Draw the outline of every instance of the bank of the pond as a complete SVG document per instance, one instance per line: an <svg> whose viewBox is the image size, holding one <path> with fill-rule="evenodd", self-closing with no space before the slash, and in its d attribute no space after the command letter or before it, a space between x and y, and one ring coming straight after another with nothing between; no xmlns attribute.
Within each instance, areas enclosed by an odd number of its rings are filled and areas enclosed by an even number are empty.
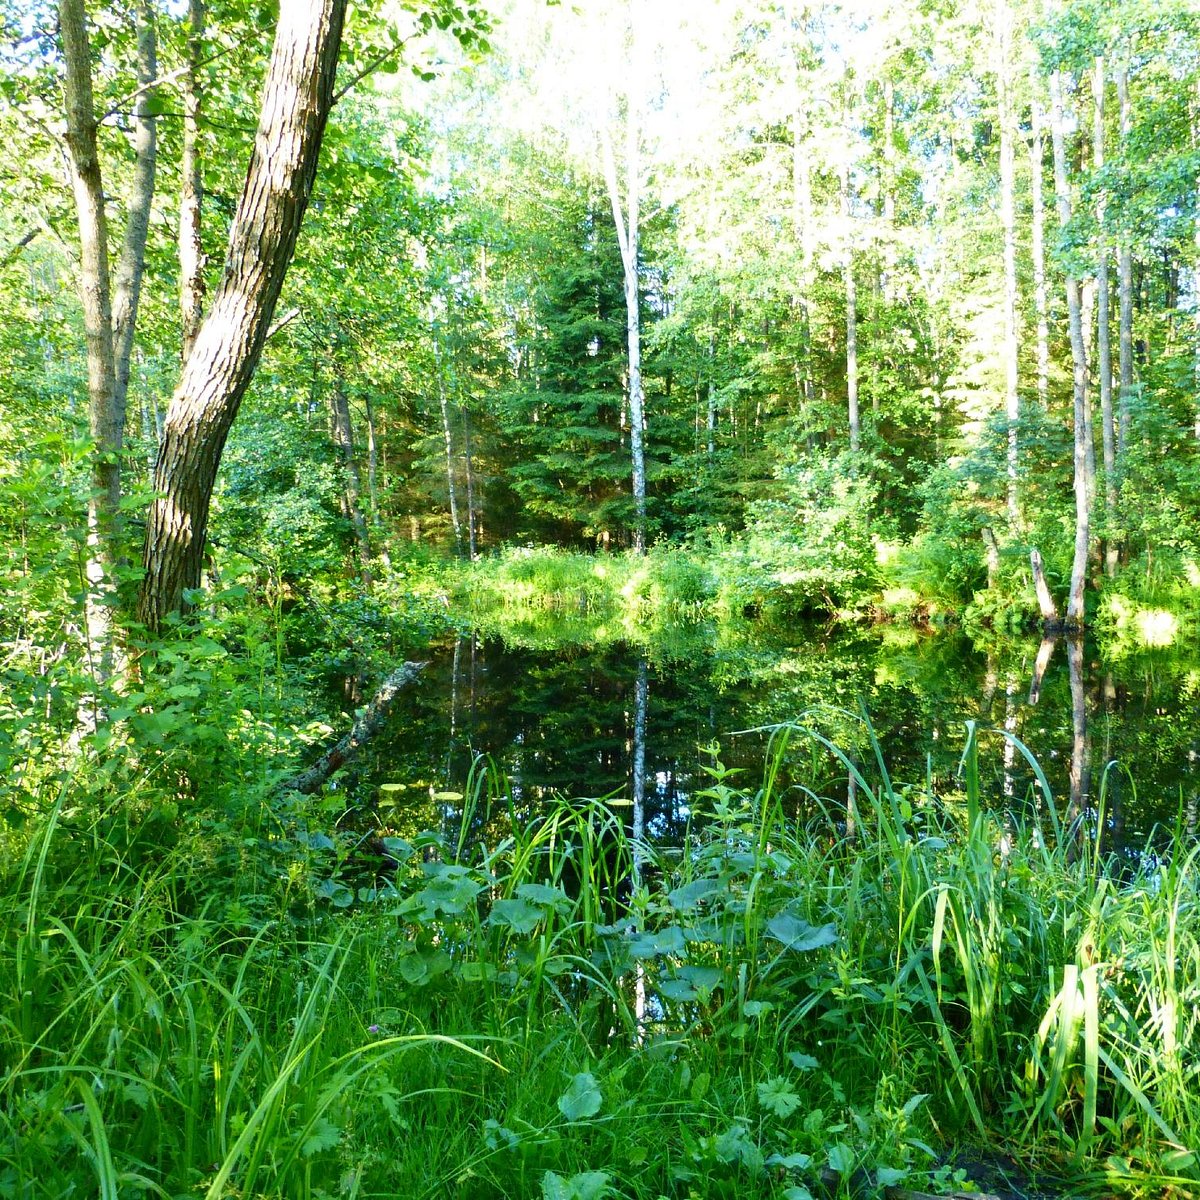
<svg viewBox="0 0 1200 1200"><path fill-rule="evenodd" d="M496 776L482 777L475 801L498 815L485 831L474 826L472 804L448 827L385 834L376 850L339 832L328 805L248 804L236 815L177 820L173 847L139 836L128 810L87 815L69 789L27 828L25 853L5 861L0 886L15 920L0 949L0 990L9 1016L0 1027L0 1190L28 1199L69 1195L528 1197L884 1196L897 1187L937 1193L966 1185L971 1146L1000 1146L1046 1194L1190 1194L1200 1183L1191 1147L1200 1142L1200 1093L1196 1088L1200 955L1195 854L1115 875L1086 835L1045 836L975 790L981 772L967 765L964 805L863 768L853 838L790 821L769 774L761 787L741 789L719 762L709 762L684 842L672 850L631 842L621 812L595 800L529 805ZM809 736L799 728L776 733L775 748Z"/></svg>
<svg viewBox="0 0 1200 1200"><path fill-rule="evenodd" d="M937 627L958 626L978 637L1037 633L1042 625L1028 568L1014 568L998 578L994 587L964 585L937 574L935 565L914 558L901 547L879 546L871 569L842 567L836 559L811 560L792 549L760 538L722 539L701 550L659 544L642 556L631 552L586 554L549 547L516 547L470 562L446 563L438 576L440 593L457 601L472 620L507 610L555 611L567 622L574 617L608 635L637 636L637 631L702 618L724 620L888 622ZM1178 578L1164 579L1134 571L1105 582L1089 604L1091 632L1112 647L1111 655L1173 645L1200 643L1200 573L1181 571Z"/></svg>

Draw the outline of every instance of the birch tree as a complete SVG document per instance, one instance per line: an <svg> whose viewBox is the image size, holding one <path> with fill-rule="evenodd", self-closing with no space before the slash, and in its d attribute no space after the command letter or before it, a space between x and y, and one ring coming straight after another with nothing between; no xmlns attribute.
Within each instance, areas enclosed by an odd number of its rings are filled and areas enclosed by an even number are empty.
<svg viewBox="0 0 1200 1200"><path fill-rule="evenodd" d="M639 0L629 0L628 51L625 64L623 190L609 128L602 123L600 131L603 172L621 253L626 314L627 357L627 388L629 411L632 495L635 509L633 540L635 550L642 554L646 548L646 524L645 411L641 364L641 333L639 259L641 188L641 137L640 126L644 72L644 41L639 35Z"/></svg>
<svg viewBox="0 0 1200 1200"><path fill-rule="evenodd" d="M1073 263L1068 262L1064 275L1073 371L1075 538L1068 603L1065 620L1070 628L1082 628L1084 621L1084 596L1090 539L1090 492L1087 463L1088 445L1088 400L1080 282ZM1060 229L1065 237L1072 218L1072 205L1067 160L1061 72L1056 68L1050 75L1050 114L1055 191Z"/></svg>

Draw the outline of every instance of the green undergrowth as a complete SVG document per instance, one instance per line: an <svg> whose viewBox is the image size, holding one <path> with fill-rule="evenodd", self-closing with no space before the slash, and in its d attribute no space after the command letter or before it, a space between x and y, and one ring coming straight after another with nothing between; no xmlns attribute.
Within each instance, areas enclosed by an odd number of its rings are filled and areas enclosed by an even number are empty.
<svg viewBox="0 0 1200 1200"><path fill-rule="evenodd" d="M8 840L2 883L9 921L0 955L0 1197L330 1197L660 1197L876 1195L893 1183L933 1192L963 1185L956 1148L997 1144L1034 1174L1070 1179L1069 1195L1190 1193L1197 1185L1200 935L1195 851L1131 866L1108 862L1083 821L1061 828L1042 777L1020 812L989 810L980 791L976 730L970 728L957 791L947 794L851 765L813 719L775 729L768 774L757 790L739 788L712 747L707 787L692 796L689 834L674 848L633 842L623 802L579 798L529 806L482 762L460 807L441 829L406 833L341 829L329 805L263 793L235 815L174 811L170 840L131 799L84 805L101 763L93 750ZM797 798L775 786L788 755L817 748L840 760L855 782L855 805L808 797L797 825Z"/></svg>

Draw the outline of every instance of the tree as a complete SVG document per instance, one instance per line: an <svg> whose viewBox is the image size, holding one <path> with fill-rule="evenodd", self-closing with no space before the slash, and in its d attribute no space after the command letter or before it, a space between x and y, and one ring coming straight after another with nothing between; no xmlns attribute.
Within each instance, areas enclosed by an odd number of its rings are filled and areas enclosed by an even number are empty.
<svg viewBox="0 0 1200 1200"><path fill-rule="evenodd" d="M212 490L225 441L259 359L310 197L323 133L332 104L346 0L311 0L283 6L264 87L254 152L231 230L223 277L189 355L168 411L154 473L155 498L148 515L138 616L151 630L158 630L167 616L182 606L186 589L199 586Z"/></svg>

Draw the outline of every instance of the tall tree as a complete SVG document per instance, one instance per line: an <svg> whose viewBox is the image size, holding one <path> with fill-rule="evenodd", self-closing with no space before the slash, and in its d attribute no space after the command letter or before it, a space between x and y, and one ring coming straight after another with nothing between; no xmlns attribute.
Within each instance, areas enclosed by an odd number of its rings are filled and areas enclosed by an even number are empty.
<svg viewBox="0 0 1200 1200"><path fill-rule="evenodd" d="M1068 261L1065 273L1065 286L1073 370L1075 536L1066 622L1071 628L1082 628L1084 621L1084 596L1090 540L1090 492L1087 461L1089 431L1086 356L1084 341L1080 284L1075 265ZM1066 153L1066 138L1061 73L1056 67L1050 74L1051 129L1055 190L1061 235L1066 239L1072 219L1072 205Z"/></svg>
<svg viewBox="0 0 1200 1200"><path fill-rule="evenodd" d="M149 0L142 0L137 9L137 71L134 177L114 288L108 253L108 228L92 81L91 46L83 0L59 0L59 24L65 67L66 135L80 237L80 287L83 304L88 367L90 428L93 441L92 489L89 498L87 625L92 669L100 680L108 679L113 669L112 625L114 574L120 555L121 468L131 355L139 304L156 167L156 125L151 108L153 83L157 75L155 15Z"/></svg>
<svg viewBox="0 0 1200 1200"><path fill-rule="evenodd" d="M641 184L641 124L642 93L645 86L644 43L639 30L639 0L630 0L626 68L624 128L624 196L610 133L606 124L601 124L602 166L621 252L626 313L627 367L632 489L635 511L633 538L634 548L640 553L646 549L646 473L644 440L646 427L641 355L641 297L639 263Z"/></svg>
<svg viewBox="0 0 1200 1200"><path fill-rule="evenodd" d="M232 225L223 276L188 357L167 414L154 474L156 497L149 511L143 554L144 573L139 600L139 618L154 631L183 604L185 590L199 585L213 484L227 436L260 357L312 189L322 137L332 103L346 0L298 0L282 7L264 87L254 152Z"/></svg>

